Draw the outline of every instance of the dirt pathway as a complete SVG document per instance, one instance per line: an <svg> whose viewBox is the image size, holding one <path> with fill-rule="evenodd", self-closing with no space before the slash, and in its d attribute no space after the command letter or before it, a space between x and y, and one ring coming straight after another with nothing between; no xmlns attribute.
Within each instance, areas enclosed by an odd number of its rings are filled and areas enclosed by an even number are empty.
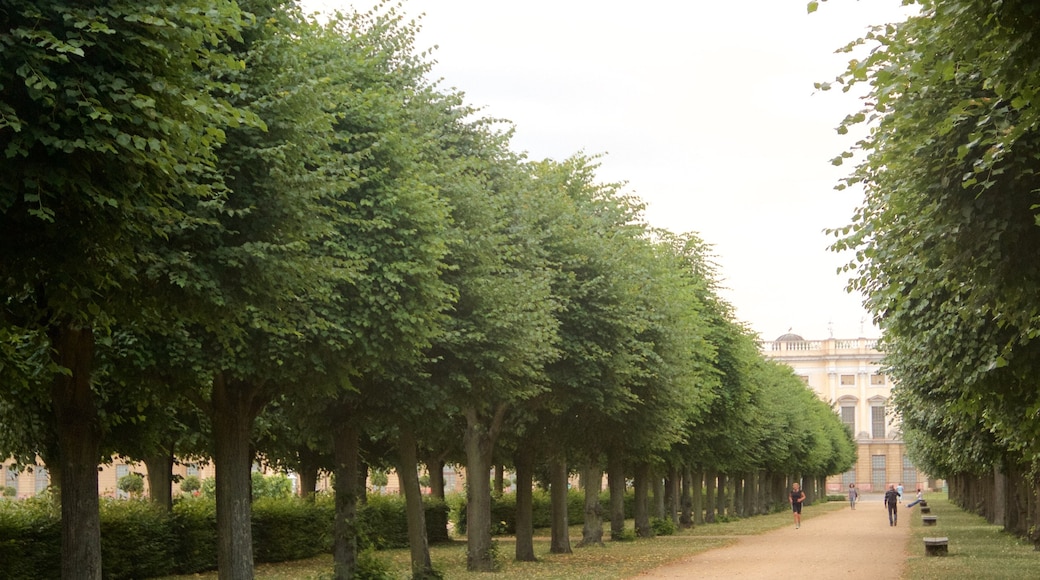
<svg viewBox="0 0 1040 580"><path fill-rule="evenodd" d="M705 552L680 561L648 571L635 577L639 580L686 578L708 579L741 578L798 579L825 577L852 579L897 580L901 577L907 555L910 517L919 517L917 511L900 506L898 527L890 527L880 495L863 496L855 511L850 508L804 519L800 530L791 525L762 535L742 537L733 545ZM804 516L810 516L813 508L809 506L804 508Z"/></svg>

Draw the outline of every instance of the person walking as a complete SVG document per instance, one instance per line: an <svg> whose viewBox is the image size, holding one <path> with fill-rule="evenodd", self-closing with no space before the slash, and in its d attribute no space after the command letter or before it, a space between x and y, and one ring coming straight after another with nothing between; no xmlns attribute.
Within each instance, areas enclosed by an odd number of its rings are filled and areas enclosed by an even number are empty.
<svg viewBox="0 0 1040 580"><path fill-rule="evenodd" d="M849 486L848 498L850 503L851 509L855 510L856 503L859 495L854 483L850 483Z"/></svg>
<svg viewBox="0 0 1040 580"><path fill-rule="evenodd" d="M922 490L918 487L915 501L914 501L906 505L909 509L916 505L923 501L923 495Z"/></svg>
<svg viewBox="0 0 1040 580"><path fill-rule="evenodd" d="M800 487L800 483L795 482L790 493L790 502L794 516L794 520L796 525L796 529L800 528L802 504L806 496Z"/></svg>
<svg viewBox="0 0 1040 580"><path fill-rule="evenodd" d="M899 501L901 504L904 490L903 484L899 483L896 487L896 491L899 497Z"/></svg>
<svg viewBox="0 0 1040 580"><path fill-rule="evenodd" d="M900 504L898 493L893 485L890 485L884 496L884 504L888 512L888 515L890 526L896 526L898 514L897 509Z"/></svg>

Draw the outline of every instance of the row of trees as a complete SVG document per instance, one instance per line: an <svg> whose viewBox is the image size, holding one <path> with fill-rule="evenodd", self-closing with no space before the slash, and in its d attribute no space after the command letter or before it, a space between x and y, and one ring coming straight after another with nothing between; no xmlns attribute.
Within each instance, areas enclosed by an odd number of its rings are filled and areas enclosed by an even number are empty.
<svg viewBox="0 0 1040 580"><path fill-rule="evenodd" d="M1036 171L1040 150L1040 43L1035 33L1040 5L1024 0L919 0L920 13L904 22L877 28L846 49L868 44L874 48L866 57L853 60L838 81L847 90L862 82L870 86L863 110L848 117L842 126L868 122L870 134L835 162L864 154L844 185L862 185L867 194L851 225L837 232L836 249L856 251L851 289L865 293L869 307L883 331L886 360L897 383L894 399L910 455L927 472L952 481L951 492L965 506L979 510L1040 545L1040 392L1035 385L1040 372L1040 263L1036 258L1040 249L1040 179Z"/></svg>
<svg viewBox="0 0 1040 580"><path fill-rule="evenodd" d="M366 465L397 468L408 503L414 575L435 575L426 546L417 465L438 477L445 462L463 463L470 474L488 474L494 464L510 465L518 476L520 514L530 514L529 494L535 471L543 472L562 503L569 472L578 469L595 482L606 468L613 492L634 476L639 503L638 527L649 534L645 493L655 479L695 470L734 475L776 495L785 475L821 478L851 466L855 445L837 417L785 367L763 360L753 338L718 297L710 247L695 235L655 230L643 222L640 201L595 178L596 160L585 155L534 162L509 149L509 132L427 78L431 60L413 47L417 24L402 20L393 4L317 21L287 1L78 2L9 0L0 36L0 145L5 153L0 191L0 278L3 300L0 348L0 452L28 465L42 457L61 495L64 578L101 578L96 465L116 454L146 463L154 499L169 506L174 458L204 457L215 462L220 578L251 578L250 468L257 457L298 473L309 490L321 469L334 473L336 576L350 579L357 568L356 510ZM473 570L491 569L490 482L478 475L468 485L468 559ZM518 523L517 558L532 558L530 517ZM553 525L554 550L569 550L564 502Z"/></svg>

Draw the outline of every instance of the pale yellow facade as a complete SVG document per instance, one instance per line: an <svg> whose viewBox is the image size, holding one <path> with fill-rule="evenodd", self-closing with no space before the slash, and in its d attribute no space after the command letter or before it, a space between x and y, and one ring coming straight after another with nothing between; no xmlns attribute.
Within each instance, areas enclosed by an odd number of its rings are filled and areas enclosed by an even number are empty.
<svg viewBox="0 0 1040 580"><path fill-rule="evenodd" d="M906 493L912 495L918 487L925 489L936 485L914 467L906 455L897 417L889 404L893 383L881 370L882 353L877 350L877 340L868 338L808 340L794 334L786 334L773 341L762 341L759 346L765 356L787 364L820 398L829 403L850 428L857 444L858 458L851 471L827 479L828 493L845 493L852 482L864 493L884 491L888 486L902 484Z"/></svg>

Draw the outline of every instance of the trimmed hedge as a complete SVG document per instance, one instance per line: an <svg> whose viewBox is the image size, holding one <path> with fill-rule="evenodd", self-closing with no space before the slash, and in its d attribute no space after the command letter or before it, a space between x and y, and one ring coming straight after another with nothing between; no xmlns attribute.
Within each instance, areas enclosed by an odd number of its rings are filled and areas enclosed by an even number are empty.
<svg viewBox="0 0 1040 580"><path fill-rule="evenodd" d="M195 573L215 569L217 561L217 533L214 501L203 497L182 497L175 501L173 511L168 513L145 500L102 500L100 505L103 578L115 580ZM278 562L306 558L332 551L334 503L332 496L319 496L312 502L296 498L256 500L252 508L252 527L255 561L260 562ZM18 580L60 576L60 510L49 496L17 501L0 500L0 578ZM371 495L367 503L358 507L359 549L407 548L407 528L404 497ZM426 499L427 534L430 542L447 541L448 506L443 501Z"/></svg>
<svg viewBox="0 0 1040 580"><path fill-rule="evenodd" d="M514 535L516 528L516 494L493 494L491 510L492 533L498 535ZM551 527L551 502L549 492L544 490L534 490L532 500L532 516L534 529ZM568 521L571 525L584 523L584 491L577 489L569 489L567 498ZM458 534L466 534L466 501L464 496L459 496L455 501L454 523ZM599 500L603 519L609 521L610 499L609 491L601 491ZM634 493L630 489L625 493L624 507L626 518L631 518L634 511Z"/></svg>

